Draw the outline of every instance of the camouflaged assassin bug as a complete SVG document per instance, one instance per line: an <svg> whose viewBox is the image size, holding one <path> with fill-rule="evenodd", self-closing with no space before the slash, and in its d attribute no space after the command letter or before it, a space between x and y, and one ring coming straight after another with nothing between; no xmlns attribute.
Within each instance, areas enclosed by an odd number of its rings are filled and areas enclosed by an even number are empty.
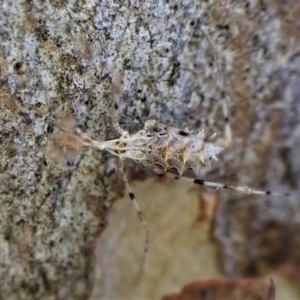
<svg viewBox="0 0 300 300"><path fill-rule="evenodd" d="M121 74L108 64L107 69L111 72L113 91L113 102L112 121L116 131L120 134L120 138L104 141L97 141L92 139L77 127L73 119L63 119L59 121L58 126L61 130L55 134L54 139L65 147L77 150L82 150L90 147L95 148L101 151L106 151L118 157L121 162L120 167L120 171L128 194L137 211L138 216L146 232L146 239L144 253L147 252L149 237L149 229L144 215L129 184L124 171L123 162L126 159L130 159L151 169L157 174L178 179L184 176L189 169L193 171L192 183L215 189L228 189L240 192L245 194L266 195L282 195L279 193L274 193L270 191L257 190L246 186L236 186L213 182L198 178L199 170L211 160L217 160L218 154L227 148L229 148L232 141L232 134L229 119L229 114L223 78L217 59L210 41L205 33L203 33L208 42L214 57L220 81L221 96L221 100L224 122L224 132L223 137L218 137L214 134L208 138L202 128L197 134L187 129L174 128L154 120L150 120L146 121L144 128L133 134L130 134L119 126L119 113L121 90Z"/></svg>

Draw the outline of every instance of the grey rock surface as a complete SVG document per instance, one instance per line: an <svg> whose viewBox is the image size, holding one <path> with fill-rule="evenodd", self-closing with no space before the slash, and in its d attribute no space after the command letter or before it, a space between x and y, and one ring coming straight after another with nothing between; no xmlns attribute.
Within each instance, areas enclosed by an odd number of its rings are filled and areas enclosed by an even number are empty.
<svg viewBox="0 0 300 300"><path fill-rule="evenodd" d="M56 130L55 122L59 117L73 115L80 126L95 139L111 139L117 137L111 122L112 87L109 73L101 63L109 58L123 75L121 126L132 133L143 127L145 120L153 118L168 125L195 130L205 128L210 133L222 134L223 124L219 101L220 87L213 56L200 28L209 36L222 67L228 92L231 96L230 108L234 139L233 146L221 156L219 164L214 164L208 178L238 184L279 191L290 191L293 195L287 199L281 197L258 203L252 220L256 227L267 219L288 223L299 223L300 84L299 27L300 7L296 0L282 3L275 1L121 1L5 1L1 1L0 35L0 134L1 146L0 171L1 175L0 190L0 294L3 299L88 299L93 286L94 244L106 225L107 214L114 200L123 194L123 187L117 172L118 160L107 154L89 150L75 155L67 154L63 162L53 161L47 147L49 135ZM230 263L224 267L227 274L239 275L239 247L245 239L243 209L239 207L240 215L230 211L229 199L225 199L217 217L221 228L217 235L227 249L223 254ZM127 166L132 178L145 177L145 171L131 163ZM228 221L228 214L234 219Z"/></svg>

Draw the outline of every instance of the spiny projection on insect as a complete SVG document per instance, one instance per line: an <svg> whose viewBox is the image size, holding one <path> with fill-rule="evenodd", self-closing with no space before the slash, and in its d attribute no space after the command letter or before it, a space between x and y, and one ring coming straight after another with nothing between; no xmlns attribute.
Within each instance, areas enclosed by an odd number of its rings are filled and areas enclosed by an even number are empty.
<svg viewBox="0 0 300 300"><path fill-rule="evenodd" d="M120 173L123 179L127 192L135 207L139 218L146 232L146 239L144 253L147 252L149 237L149 229L144 215L129 184L124 172L123 163L124 159L130 159L152 169L155 173L177 179L181 177L185 177L188 170L193 170L194 177L191 179L193 183L216 189L229 189L246 194L267 195L283 195L269 191L258 190L245 186L236 186L213 182L198 178L199 170L206 165L212 160L216 160L219 153L230 146L232 140L232 136L223 77L211 44L205 33L204 35L208 42L214 57L220 81L221 97L221 101L224 120L224 137L217 137L215 133L210 137L206 135L203 129L196 133L185 129L181 129L162 124L155 120L149 120L145 123L144 128L133 134L130 134L119 126L119 113L121 90L121 74L107 62L106 67L111 72L113 91L113 101L112 120L116 131L120 134L120 138L104 141L97 141L92 139L78 128L74 120L70 118L62 119L57 124L60 130L52 136L52 140L66 148L80 150L91 147L103 151L107 151L119 158L121 162Z"/></svg>

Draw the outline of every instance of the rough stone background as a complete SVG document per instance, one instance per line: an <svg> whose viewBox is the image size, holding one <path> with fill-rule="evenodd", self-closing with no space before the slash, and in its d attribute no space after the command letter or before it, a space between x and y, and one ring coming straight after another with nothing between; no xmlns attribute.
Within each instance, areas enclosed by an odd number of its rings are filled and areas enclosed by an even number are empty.
<svg viewBox="0 0 300 300"><path fill-rule="evenodd" d="M123 74L123 105L121 126L132 133L141 128L147 119L152 118L173 126L194 129L204 128L210 133L222 134L223 127L219 102L220 88L214 60L200 27L208 34L223 69L227 91L231 96L230 108L234 139L232 147L222 154L205 178L277 191L290 191L291 197L272 197L265 199L222 193L216 215L215 237L219 242L224 275L233 276L255 276L261 273L260 260L269 267L293 266L292 277L299 280L300 258L295 250L299 244L292 238L299 235L300 111L299 97L300 93L300 6L297 0L224 1L9 1L3 0L0 11L0 105L1 171L0 194L0 294L3 299L87 299L91 295L95 282L95 242L107 224L107 215L114 200L123 194L122 184L117 172L118 162L108 154L91 151L67 156L63 162L56 163L47 149L48 137L55 129L55 120L61 116L74 115L78 123L95 139L111 139L117 136L112 127L110 109L112 92L110 75L102 66L102 61L109 58ZM131 178L144 178L148 172L133 164L128 164ZM278 244L287 246L281 249Z"/></svg>

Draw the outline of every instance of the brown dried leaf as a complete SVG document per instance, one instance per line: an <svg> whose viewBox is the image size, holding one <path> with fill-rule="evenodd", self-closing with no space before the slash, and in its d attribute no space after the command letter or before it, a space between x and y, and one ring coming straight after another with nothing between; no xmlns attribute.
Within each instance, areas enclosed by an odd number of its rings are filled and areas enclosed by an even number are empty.
<svg viewBox="0 0 300 300"><path fill-rule="evenodd" d="M174 293L163 297L162 300L275 300L275 288L272 278L269 283L268 283L258 279L244 279L240 280L222 279L209 279L205 280L200 280L190 283L183 287L182 291L178 294Z"/></svg>

